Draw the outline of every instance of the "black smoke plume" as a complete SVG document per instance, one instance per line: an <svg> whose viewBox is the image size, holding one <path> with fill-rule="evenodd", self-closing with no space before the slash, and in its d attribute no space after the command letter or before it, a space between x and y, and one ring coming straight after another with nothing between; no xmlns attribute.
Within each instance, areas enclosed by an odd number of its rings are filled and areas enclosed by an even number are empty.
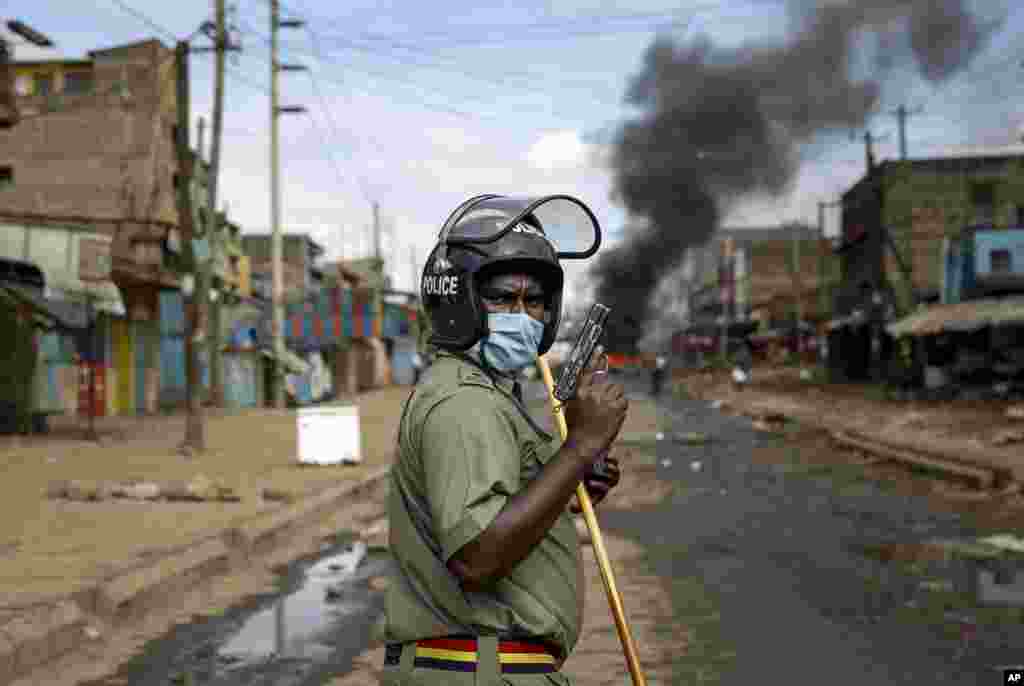
<svg viewBox="0 0 1024 686"><path fill-rule="evenodd" d="M660 37L647 50L641 70L630 81L625 99L643 114L618 128L611 152L615 196L638 221L620 245L601 254L592 271L598 300L613 306L612 347L626 352L634 348L652 314L649 300L663 277L679 265L688 247L705 242L731 207L757 196L773 196L786 192L799 168L799 146L828 131L859 128L877 106L882 83L897 67L910 66L931 82L941 82L969 64L1001 22L983 24L966 10L962 0L850 0L823 5L819 0L792 0L787 7L794 26L792 37L781 44L753 44L723 51L704 36L685 45ZM869 76L856 81L851 72L856 58L868 56Z"/></svg>

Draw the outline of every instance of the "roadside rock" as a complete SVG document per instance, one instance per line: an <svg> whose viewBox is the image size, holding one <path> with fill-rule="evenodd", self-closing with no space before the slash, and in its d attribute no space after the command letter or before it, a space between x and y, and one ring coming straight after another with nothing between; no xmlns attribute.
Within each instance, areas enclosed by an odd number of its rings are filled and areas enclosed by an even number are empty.
<svg viewBox="0 0 1024 686"><path fill-rule="evenodd" d="M264 500L289 504L293 503L298 499L295 493L281 489L275 488L267 487L262 489L261 496Z"/></svg>
<svg viewBox="0 0 1024 686"><path fill-rule="evenodd" d="M50 481L46 491L47 498L54 499L61 499L67 497L70 482L66 480Z"/></svg>
<svg viewBox="0 0 1024 686"><path fill-rule="evenodd" d="M111 485L101 482L70 480L72 481L53 482L48 490L52 497L61 498L80 502L101 501L109 498L112 493Z"/></svg>
<svg viewBox="0 0 1024 686"><path fill-rule="evenodd" d="M991 442L995 445L1000 446L1009 445L1017 443L1024 442L1024 429L1009 429L998 432L993 438Z"/></svg>
<svg viewBox="0 0 1024 686"><path fill-rule="evenodd" d="M203 474L198 474L190 480L187 486L187 491L194 499L204 501L217 499L219 495L218 485Z"/></svg>
<svg viewBox="0 0 1024 686"><path fill-rule="evenodd" d="M119 495L126 498L137 500L154 500L160 497L161 491L159 484L148 482L141 482L143 483L123 484Z"/></svg>

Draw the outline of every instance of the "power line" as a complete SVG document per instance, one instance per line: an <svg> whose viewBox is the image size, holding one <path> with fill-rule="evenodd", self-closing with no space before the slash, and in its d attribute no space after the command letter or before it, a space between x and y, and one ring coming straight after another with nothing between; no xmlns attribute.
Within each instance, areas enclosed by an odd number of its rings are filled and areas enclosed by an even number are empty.
<svg viewBox="0 0 1024 686"><path fill-rule="evenodd" d="M407 57L382 52L344 39L344 44L352 50L364 53L374 57L385 59L404 67L417 66L452 74L458 74L488 85L495 88L507 90L509 85L507 81L501 82L492 79L463 69L447 67L442 64L412 60ZM359 66L348 63L341 66L384 78L389 78L419 87L419 82L413 82ZM336 58L330 57L321 50L317 50L315 54L299 50L304 54L326 64L342 65ZM485 105L491 105L493 101L464 97L464 99L473 100ZM265 41L267 36L248 28L248 32ZM609 103L603 101L598 98L594 98L595 104L611 107ZM526 87L518 87L517 92L530 92ZM534 90L533 93L548 96L549 94ZM518 78L531 78L521 74ZM579 88L590 88L580 84Z"/></svg>
<svg viewBox="0 0 1024 686"><path fill-rule="evenodd" d="M534 29L548 29L558 32L557 37L563 38L567 36L566 30L577 28L582 25L593 27L598 25L625 21L658 20L657 26L674 25L678 20L678 12L673 11L661 12L633 12L618 14L594 14L583 16L578 14L563 21L536 22L532 24L464 25L465 30L478 34L482 31L500 35L504 41L517 39L517 34ZM458 43L452 42L461 36L450 31L429 33L421 31L415 34L415 38L421 41L424 39L444 42L444 47L457 47ZM331 26L339 26L343 20L316 16L306 11L307 18L320 24ZM390 40L396 37L377 33L362 33L355 37L371 40ZM714 2L707 2L695 7L686 7L688 12L704 9L718 9L720 5ZM651 26L634 28L651 31Z"/></svg>
<svg viewBox="0 0 1024 686"><path fill-rule="evenodd" d="M443 104L430 103L420 99L417 104L426 109L445 113L462 119L481 120L489 119L496 121L497 117L484 115L479 113L471 113ZM402 79L393 75L353 65L345 65L348 69L358 71L364 74L395 82L422 95L424 92L420 83L409 79ZM367 95L375 95L365 89L349 84L345 84L338 80L322 74L321 76L324 80L342 86L353 88ZM485 101L477 100L482 104L492 104ZM262 57L263 61L268 61L268 57Z"/></svg>
<svg viewBox="0 0 1024 686"><path fill-rule="evenodd" d="M162 34L170 40L176 42L178 39L174 33L165 27L159 24L142 12L130 6L121 0L109 0L123 11L132 15L147 25L152 29Z"/></svg>

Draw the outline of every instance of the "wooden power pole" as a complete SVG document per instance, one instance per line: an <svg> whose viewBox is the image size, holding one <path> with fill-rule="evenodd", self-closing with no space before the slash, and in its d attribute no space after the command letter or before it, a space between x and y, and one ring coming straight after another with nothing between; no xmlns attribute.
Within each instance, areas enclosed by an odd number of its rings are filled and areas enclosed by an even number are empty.
<svg viewBox="0 0 1024 686"><path fill-rule="evenodd" d="M188 263L194 266L197 255L194 248L195 230L195 221L192 190L194 181L194 169L195 159L189 143L190 115L189 43L181 40L176 46L176 106L177 110L176 149L180 181L177 194L178 221ZM186 374L186 390L188 413L185 438L180 449L187 454L196 449L197 442L202 440L202 417L192 417L193 395L197 393L195 383L198 373L195 356L196 348L194 341L197 330L194 308L188 306L194 301L195 287L193 282L192 293L185 289L187 298L185 343L184 347ZM192 279L189 273L185 278Z"/></svg>
<svg viewBox="0 0 1024 686"><path fill-rule="evenodd" d="M205 309L209 308L210 289L213 265L218 261L221 253L221 228L218 214L216 210L222 134L226 51L229 47L227 38L225 0L215 0L215 76L211 139L206 208L205 237L210 247L210 257L203 270L202 299ZM209 346L211 395L214 406L221 406L223 399L223 390L220 359L221 355L219 331L212 330L219 325L219 319L207 316L207 334L214 344Z"/></svg>
<svg viewBox="0 0 1024 686"><path fill-rule="evenodd" d="M192 253L193 284L186 337L187 411L186 430L182 451L187 455L205 452L206 446L205 420L202 399L202 380L199 353L209 332L209 307L211 274L216 217L215 204L223 110L224 72L224 53L227 47L225 0L215 0L214 50L216 62L211 152L211 161L207 169L207 203L202 235L197 235L195 209L192 204L192 187L195 177L195 164L203 164L202 155L193 153L188 144L190 121L188 95L189 83L187 67L190 47L187 43L179 43L179 53L184 53L178 64L178 146L179 158L187 167L182 185L184 192L179 191L179 204L181 219L187 227L186 235Z"/></svg>
<svg viewBox="0 0 1024 686"><path fill-rule="evenodd" d="M280 20L280 0L270 0L270 45L271 49L270 72L270 184L271 206L272 332L275 370L272 397L274 408L285 408L285 373L283 362L285 349L284 322L283 239L280 222L280 203L279 116L284 113L301 113L306 110L301 106L279 106L279 75L281 71L300 71L306 68L301 65L288 65L279 62L279 28L299 28L305 24L302 20Z"/></svg>

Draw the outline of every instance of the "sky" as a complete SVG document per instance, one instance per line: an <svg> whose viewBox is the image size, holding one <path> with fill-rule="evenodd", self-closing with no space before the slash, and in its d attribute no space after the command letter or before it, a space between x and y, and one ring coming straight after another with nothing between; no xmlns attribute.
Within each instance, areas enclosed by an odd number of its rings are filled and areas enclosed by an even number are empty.
<svg viewBox="0 0 1024 686"><path fill-rule="evenodd" d="M305 27L280 30L282 62L308 65L309 72L285 72L280 77L280 104L306 106L307 113L280 116L281 219L285 232L304 232L325 247L328 259L372 255L373 203L380 207L383 253L397 288L409 289L447 215L462 201L481 192L516 195L567 194L581 198L599 217L609 245L620 239L632 220L613 199L606 133L637 113L622 103L630 76L639 70L644 52L655 36L668 34L684 41L705 33L722 47L785 37L788 24L784 4L770 0L687 1L631 0L628 4L593 0L498 2L480 1L282 0L282 17L304 19ZM875 146L879 159L898 157L897 125L891 110L901 104L922 110L908 120L907 138L910 157L928 157L972 145L1005 145L1019 139L1024 119L1024 47L1012 40L1024 27L1024 10L1005 0L985 0L983 9L1008 8L1008 22L967 72L937 87L908 75L888 82L869 128L885 138ZM246 232L263 233L270 229L269 118L269 0L229 0L229 20L243 49L228 60L219 200ZM213 13L211 0L6 0L4 18L18 18L55 41L54 51L15 44L15 59L82 57L89 50L155 37L168 45L195 32ZM769 226L792 220L817 221L817 202L833 200L864 173L864 144L843 133L820 138L800 152L806 161L789 193L743 206L723 220L729 226ZM193 55L191 67L193 120L212 112L213 60L209 55ZM584 292L583 263L567 265L569 302ZM834 234L838 215L830 210L825 229Z"/></svg>

